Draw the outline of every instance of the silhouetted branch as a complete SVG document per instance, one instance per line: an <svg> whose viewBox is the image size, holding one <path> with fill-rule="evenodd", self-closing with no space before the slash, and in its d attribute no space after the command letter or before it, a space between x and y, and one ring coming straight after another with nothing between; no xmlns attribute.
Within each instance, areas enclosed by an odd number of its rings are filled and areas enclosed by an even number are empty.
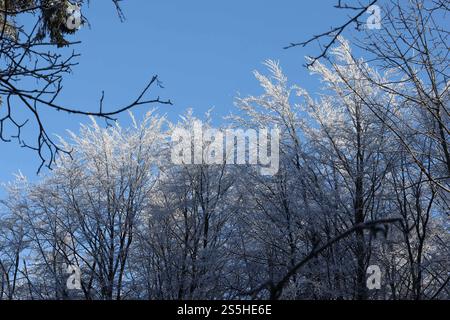
<svg viewBox="0 0 450 320"><path fill-rule="evenodd" d="M0 28L1 33L0 54L0 60L2 64L0 71L0 109L5 111L0 117L0 141L5 142L11 142L12 138L16 139L22 147L34 150L38 153L41 163L38 173L45 164L50 169L60 152L70 153L70 150L62 150L50 137L43 122L41 108L64 112L69 114L102 118L108 121L115 121L117 115L138 106L154 104L171 104L170 100L163 100L159 97L153 98L146 98L154 86L162 87L157 75L153 76L143 90L128 104L124 106L118 106L110 111L105 110L103 92L98 111L88 111L84 108L62 105L56 102L63 89L62 83L65 75L72 72L73 67L79 64L74 60L80 55L74 52L65 57L54 48L63 46L70 47L80 42L69 42L64 39L64 34L73 32L56 23L50 13L54 14L56 10L61 10L61 14L65 14L64 1L56 2L50 2L46 0L34 1L20 1L12 0L5 2L0 1ZM36 19L35 23L28 32L27 27L14 25L9 18L24 13L35 13ZM24 126L31 123L37 127L37 141L31 145L22 136ZM24 122L17 120L18 108L23 107L31 115L32 121L27 120ZM120 0L112 0L122 21L124 16L120 6ZM16 129L16 134L8 137L5 130L7 124ZM31 84L33 88L27 88Z"/></svg>
<svg viewBox="0 0 450 320"><path fill-rule="evenodd" d="M288 49L299 46L305 47L315 41L319 41L323 38L331 38L322 49L320 54L311 58L311 61L306 65L311 66L318 60L322 58L326 57L329 50L334 44L337 40L340 35L352 24L356 24L356 28L359 29L361 25L359 18L367 12L370 7L378 2L378 0L372 0L369 4L361 6L352 6L345 4L343 4L341 0L339 0L335 8L341 9L354 10L358 13L352 16L343 24L328 31L314 36L308 40L302 42L296 43L292 43L283 49Z"/></svg>
<svg viewBox="0 0 450 320"><path fill-rule="evenodd" d="M371 230L382 224L391 224L401 222L401 218L394 218L390 219L384 219L372 221L361 224L356 225L343 233L337 236L325 244L319 247L314 248L313 250L292 268L283 276L281 280L275 284L271 281L268 281L256 289L247 294L253 296L258 295L261 291L266 290L270 290L270 296L271 300L279 299L284 289L294 275L305 265L314 258L318 257L320 254L338 242L350 236L356 232L362 230Z"/></svg>

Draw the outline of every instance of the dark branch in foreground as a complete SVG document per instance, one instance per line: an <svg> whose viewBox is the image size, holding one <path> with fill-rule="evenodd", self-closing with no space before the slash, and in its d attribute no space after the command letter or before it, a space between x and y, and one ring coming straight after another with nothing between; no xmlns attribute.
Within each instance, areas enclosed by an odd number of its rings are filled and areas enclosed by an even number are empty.
<svg viewBox="0 0 450 320"><path fill-rule="evenodd" d="M270 300L276 300L280 298L282 294L284 289L294 275L305 265L314 258L318 257L320 254L338 242L350 236L358 231L365 230L371 230L376 229L377 226L382 225L392 224L403 221L399 218L393 218L391 219L385 219L372 221L361 224L356 225L343 233L337 236L325 244L319 247L315 248L305 257L292 268L286 274L279 282L275 284L271 281L268 281L256 289L247 294L256 297L262 290L270 290Z"/></svg>
<svg viewBox="0 0 450 320"><path fill-rule="evenodd" d="M41 161L38 172L45 166L51 169L59 153L71 154L71 150L63 150L49 135L43 120L42 109L59 111L74 115L91 116L109 121L118 120L114 117L137 106L155 104L170 105L171 100L163 100L159 97L153 98L147 98L151 89L157 86L162 87L157 75L153 76L143 90L128 105L116 107L110 111L104 110L104 92L102 95L98 111L83 111L88 109L77 107L70 107L58 103L57 99L63 90L63 82L65 75L71 73L78 64L75 60L80 55L73 51L65 56L56 48L63 47L70 47L80 42L70 42L65 39L66 34L72 34L77 31L65 29L66 8L67 2L50 2L46 0L36 1L12 1L6 2L0 1L0 106L0 141L5 142L18 141L20 146L36 151ZM22 26L16 25L14 17L26 13L33 14L36 18L33 25ZM23 130L26 124L32 124L36 129L36 141L32 143L27 142L23 135ZM120 19L124 21L124 16L120 6L121 0L112 0ZM21 107L31 118L25 121L19 120L18 114ZM12 127L15 133L11 134L6 132L8 127Z"/></svg>
<svg viewBox="0 0 450 320"><path fill-rule="evenodd" d="M365 14L370 7L378 2L378 0L372 0L369 4L362 6L350 6L346 4L343 4L341 0L339 0L335 8L342 9L353 10L358 11L356 15L351 16L345 23L328 31L314 36L306 41L297 43L292 43L283 49L288 49L299 46L305 47L313 42L318 41L324 38L331 38L325 45L321 51L317 56L311 57L311 61L306 66L311 66L318 60L327 56L327 54L330 49L336 42L339 36L352 24L356 24L356 29L359 30L362 23L359 20L360 17Z"/></svg>

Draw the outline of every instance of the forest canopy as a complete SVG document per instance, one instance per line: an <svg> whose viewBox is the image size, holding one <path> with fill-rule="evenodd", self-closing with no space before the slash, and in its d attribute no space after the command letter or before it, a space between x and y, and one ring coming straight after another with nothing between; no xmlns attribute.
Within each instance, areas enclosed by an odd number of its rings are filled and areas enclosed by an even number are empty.
<svg viewBox="0 0 450 320"><path fill-rule="evenodd" d="M6 185L7 194L0 204L0 300L67 300L181 300L272 299L301 300L448 300L450 296L450 163L449 58L448 1L415 0L406 2L388 1L369 1L367 6L352 6L339 1L337 8L364 13L372 4L380 5L385 13L381 21L383 28L374 32L364 30L354 36L343 35L352 22L361 28L361 14L357 14L347 23L310 40L327 40L320 53L305 60L310 76L318 85L314 92L290 81L283 69L283 61L266 60L263 69L253 72L261 93L237 96L232 115L221 121L220 128L214 128L214 115L211 111L200 118L190 109L174 121L152 108L142 119L135 118L132 108L144 104L171 104L169 100L143 98L151 87L160 83L156 75L134 103L110 113L104 111L85 113L92 121L54 142L44 132L39 141L53 150L72 150L51 155L52 169L33 182L22 174ZM279 150L279 170L273 176L264 176L251 164L231 165L226 161L215 163L174 163L171 156L174 146L173 133L180 129L190 131L199 124L209 133L239 128L244 133L256 128L276 128L280 129ZM2 49L17 50L16 26L10 18L30 9L40 16L39 31L35 35L41 42L47 36L55 46L66 46L67 1L49 11L52 1L0 1L3 13ZM41 95L17 90L10 82L18 73L6 80L2 69L0 89L2 108L13 95L35 111L32 101L69 112L76 112L52 102L59 87L44 101ZM194 154L199 145L210 155L213 140L194 140L188 144ZM123 126L112 117L124 111L130 111L131 126ZM29 75L45 82L42 92L62 79L36 76L35 70ZM305 46L308 42L290 44L290 48ZM258 147L268 148L268 143L259 141ZM371 282L379 272L382 281ZM110 120L106 126L98 118Z"/></svg>

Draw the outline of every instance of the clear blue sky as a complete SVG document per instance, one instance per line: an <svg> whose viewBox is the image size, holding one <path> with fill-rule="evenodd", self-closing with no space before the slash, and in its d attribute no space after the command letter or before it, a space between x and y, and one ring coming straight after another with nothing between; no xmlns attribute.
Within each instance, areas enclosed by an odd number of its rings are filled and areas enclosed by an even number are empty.
<svg viewBox="0 0 450 320"><path fill-rule="evenodd" d="M173 107L161 107L160 112L174 119L191 106L199 117L209 108L214 107L216 120L232 111L234 99L239 91L242 95L257 94L261 92L252 74L254 69L263 69L262 62L268 58L279 60L290 80L310 90L317 88L317 81L309 76L303 65L305 55L317 53L317 47L282 50L289 42L304 40L312 35L325 30L345 19L344 13L334 9L335 0L308 1L290 0L167 0L151 1L125 0L123 6L127 19L125 23L120 22L110 1L92 1L89 8L85 7L83 13L88 17L91 27L85 27L72 38L83 42L76 48L82 55L79 59L80 64L66 80L64 93L58 102L72 106L80 106L84 109L97 109L102 89L106 92L105 108L121 105L131 101L153 74L158 74L166 87L156 93L170 99L175 103ZM0 143L0 182L12 180L12 174L20 170L31 179L35 179L39 161L35 152L20 148L16 143ZM49 132L64 136L67 128L76 131L81 122L86 122L86 118L69 116L62 114L44 112L43 120ZM136 108L135 112L139 118L143 111ZM121 118L126 123L127 116Z"/></svg>

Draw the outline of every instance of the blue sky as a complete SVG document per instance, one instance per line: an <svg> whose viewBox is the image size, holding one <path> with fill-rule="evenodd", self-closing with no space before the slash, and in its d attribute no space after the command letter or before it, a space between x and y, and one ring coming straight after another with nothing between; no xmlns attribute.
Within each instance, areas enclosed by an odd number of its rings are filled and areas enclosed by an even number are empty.
<svg viewBox="0 0 450 320"><path fill-rule="evenodd" d="M318 47L313 47L282 50L289 42L305 40L312 35L323 31L345 19L345 15L333 8L334 0L309 1L289 0L168 0L150 1L127 0L122 3L127 19L124 24L120 22L110 1L91 1L90 7L82 9L92 26L83 28L71 39L83 41L76 49L83 55L78 59L80 64L66 80L64 94L59 98L59 103L96 111L102 89L106 92L105 109L131 102L153 74L158 74L166 89L154 93L164 98L170 98L175 105L159 107L159 114L167 114L173 121L188 108L193 108L198 117L213 106L216 122L234 110L233 102L239 91L240 95L257 94L261 91L252 73L255 69L263 70L262 62L267 59L280 60L282 66L291 81L313 91L318 87L317 79L311 78L303 66L305 55L317 53ZM21 148L15 143L0 143L0 182L12 180L12 174L20 170L31 179L35 179L39 161L35 152ZM64 136L66 129L76 131L80 124L88 119L43 111L43 120L48 132ZM138 118L147 108L141 108L134 111ZM120 120L127 124L128 116L124 115Z"/></svg>

